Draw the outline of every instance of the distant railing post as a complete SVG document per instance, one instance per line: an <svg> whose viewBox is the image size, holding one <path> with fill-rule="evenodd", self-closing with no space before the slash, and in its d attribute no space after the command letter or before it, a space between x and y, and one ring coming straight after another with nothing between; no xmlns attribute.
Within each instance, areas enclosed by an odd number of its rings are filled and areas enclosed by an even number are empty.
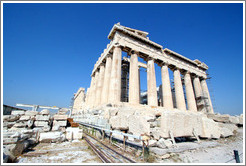
<svg viewBox="0 0 246 166"><path fill-rule="evenodd" d="M238 156L238 151L236 150L234 150L234 154L236 162L236 163L240 163L239 154Z"/></svg>

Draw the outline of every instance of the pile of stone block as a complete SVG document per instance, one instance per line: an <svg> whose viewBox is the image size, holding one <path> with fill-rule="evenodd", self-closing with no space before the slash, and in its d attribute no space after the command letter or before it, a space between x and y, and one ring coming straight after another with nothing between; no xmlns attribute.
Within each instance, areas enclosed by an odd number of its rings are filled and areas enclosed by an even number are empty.
<svg viewBox="0 0 246 166"><path fill-rule="evenodd" d="M226 114L207 114L207 117L218 123L218 125L220 128L221 133L221 137L227 137L233 135L234 135L234 133L238 128L239 127L243 126L243 114L242 114L239 116L233 116Z"/></svg>
<svg viewBox="0 0 246 166"><path fill-rule="evenodd" d="M62 142L66 140L65 132L66 132L68 140L74 139L78 139L82 138L82 130L78 128L71 128L66 131L68 115L65 115L65 111L55 115L51 117L49 110L45 109L39 112L35 111L24 111L14 110L11 115L3 115L3 140L4 154L3 156L4 162L14 162L17 156L21 155L29 146L34 145L40 142ZM52 126L52 131L50 131Z"/></svg>
<svg viewBox="0 0 246 166"><path fill-rule="evenodd" d="M14 162L17 156L19 155L30 146L36 144L38 141L38 132L33 130L32 128L35 117L36 112L34 113L31 111L20 111L16 110L18 111L12 111L12 115L4 115L3 120L4 127L3 134L3 142L4 162Z"/></svg>
<svg viewBox="0 0 246 166"><path fill-rule="evenodd" d="M60 114L56 114L53 116L53 120L52 131L61 131L65 132L66 130L68 115Z"/></svg>
<svg viewBox="0 0 246 166"><path fill-rule="evenodd" d="M224 123L229 123L234 124L238 126L243 126L243 114L242 114L239 116L232 116L228 114L222 114L222 115L218 113L216 114L207 114L207 117L214 120L214 121Z"/></svg>
<svg viewBox="0 0 246 166"><path fill-rule="evenodd" d="M41 111L36 115L34 125L34 130L39 130L40 132L44 132L42 131L46 132L50 131L51 127L50 124L51 126L51 119L49 110L45 109Z"/></svg>
<svg viewBox="0 0 246 166"><path fill-rule="evenodd" d="M114 130L121 132L126 132L137 136L144 135L148 136L150 138L149 143L150 146L155 146L161 148L169 148L175 143L173 138L179 139L178 138L186 140L186 137L199 140L199 138L217 139L227 137L234 135L239 125L239 127L243 125L243 115L237 116L224 115L212 114L206 114L202 112L182 111L177 109L171 110L167 110L164 108L150 108L147 106L136 106L124 105L124 107L109 107L105 106L95 109L86 109L80 112L80 114L73 115L74 121L79 122L79 121L104 127L105 126L109 125L109 129ZM117 138L122 139L120 136L113 134L113 136ZM137 140L128 138L130 139L127 140L137 142Z"/></svg>

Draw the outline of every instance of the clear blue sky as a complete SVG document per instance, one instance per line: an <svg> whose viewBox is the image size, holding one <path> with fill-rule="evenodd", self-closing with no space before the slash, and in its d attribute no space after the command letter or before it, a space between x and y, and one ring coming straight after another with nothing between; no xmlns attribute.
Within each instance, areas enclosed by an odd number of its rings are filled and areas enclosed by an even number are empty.
<svg viewBox="0 0 246 166"><path fill-rule="evenodd" d="M118 22L125 26L149 32L149 39L163 46L181 54L193 60L198 59L209 66L209 73L212 78L207 86L214 91L211 92L215 99L215 111L220 113L239 114L243 113L243 4L129 4L9 4L4 3L3 8L3 98L4 104L15 106L16 103L35 104L64 107L68 107L72 97L79 87L83 87L88 88L90 84L90 75L94 65L97 60L110 41L107 37L113 25ZM161 85L161 78L160 69L156 67L157 85ZM142 90L146 89L146 74L141 79L141 86Z"/></svg>

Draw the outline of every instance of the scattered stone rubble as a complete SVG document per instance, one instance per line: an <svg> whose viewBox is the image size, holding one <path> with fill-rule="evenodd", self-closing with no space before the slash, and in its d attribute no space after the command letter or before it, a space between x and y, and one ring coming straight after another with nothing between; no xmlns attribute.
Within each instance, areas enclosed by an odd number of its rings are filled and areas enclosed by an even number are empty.
<svg viewBox="0 0 246 166"><path fill-rule="evenodd" d="M131 107L131 106L125 103L117 107L111 107L110 105L92 109L86 109L79 111L72 115L74 121L97 125L101 127L117 131L121 131L138 136L145 135L149 137L149 147L155 147L164 149L172 147L175 143L171 136L176 139L188 138L195 139L203 138L208 139L216 139L228 137L234 135L239 125L239 127L243 125L243 115L237 116L224 115L216 114L205 114L201 112L197 112L181 111L177 109L170 111L159 107L155 108L150 107L145 105ZM132 139L129 136L128 140L132 141L139 142L139 141ZM122 139L121 136L115 136L117 138Z"/></svg>
<svg viewBox="0 0 246 166"><path fill-rule="evenodd" d="M22 111L16 110L12 111L11 115L3 115L3 156L4 162L15 162L16 158L20 155L26 150L30 147L34 146L38 143L43 142L62 142L66 140L73 140L82 138L82 130L77 127L69 127L69 124L67 123L68 115L66 115L61 111L56 114L52 117L50 114L49 110L45 109L39 112L33 111Z"/></svg>

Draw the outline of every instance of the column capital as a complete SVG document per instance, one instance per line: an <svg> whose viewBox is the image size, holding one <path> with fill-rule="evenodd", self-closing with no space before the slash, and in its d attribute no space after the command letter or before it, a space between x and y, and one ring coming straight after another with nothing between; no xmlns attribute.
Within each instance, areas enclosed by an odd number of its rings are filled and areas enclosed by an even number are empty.
<svg viewBox="0 0 246 166"><path fill-rule="evenodd" d="M131 50L127 53L130 55L135 54L139 55L139 51L133 50Z"/></svg>
<svg viewBox="0 0 246 166"><path fill-rule="evenodd" d="M103 62L99 64L98 67L105 66L105 62Z"/></svg>
<svg viewBox="0 0 246 166"><path fill-rule="evenodd" d="M176 66L171 70L176 71L174 70L179 70L180 71L182 69Z"/></svg>
<svg viewBox="0 0 246 166"><path fill-rule="evenodd" d="M207 80L209 78L200 77L201 80Z"/></svg>
<svg viewBox="0 0 246 166"><path fill-rule="evenodd" d="M144 58L145 61L154 60L156 60L152 57L147 56L149 57Z"/></svg>
<svg viewBox="0 0 246 166"><path fill-rule="evenodd" d="M112 53L108 53L106 56L106 59L108 57L112 57Z"/></svg>
<svg viewBox="0 0 246 166"><path fill-rule="evenodd" d="M182 73L183 75L188 74L191 76L193 73L188 70L183 70Z"/></svg>
<svg viewBox="0 0 246 166"><path fill-rule="evenodd" d="M121 48L121 46L118 42L114 44L114 47L117 48Z"/></svg>
<svg viewBox="0 0 246 166"><path fill-rule="evenodd" d="M157 65L161 67L163 66L167 66L168 68L169 64L168 62L161 61L163 62L156 62Z"/></svg>

